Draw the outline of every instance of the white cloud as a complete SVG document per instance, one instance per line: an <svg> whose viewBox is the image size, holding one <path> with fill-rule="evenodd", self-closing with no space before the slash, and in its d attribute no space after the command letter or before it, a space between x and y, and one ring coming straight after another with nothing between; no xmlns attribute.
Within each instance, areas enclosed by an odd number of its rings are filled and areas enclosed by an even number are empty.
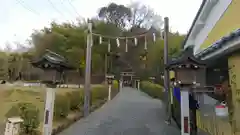
<svg viewBox="0 0 240 135"><path fill-rule="evenodd" d="M103 0L99 1L95 0L50 0L54 6L50 5L49 0L43 0L39 1L35 0L10 0L6 1L0 1L1 8L0 17L0 27L1 31L0 35L1 37L0 42L0 46L4 47L5 42L7 41L11 42L16 41L24 42L31 34L34 29L40 29L49 24L53 19L61 22L64 21L70 20L72 21L79 17L78 14L85 18L95 16L100 7L107 5L110 2L115 2L121 4L129 4L131 0ZM171 29L175 31L177 30L181 33L186 33L188 30L196 14L202 0L137 0L152 7L153 9L163 17L168 16L170 20ZM77 11L74 10L69 1L70 1ZM23 3L19 3L19 1L23 1Z"/></svg>

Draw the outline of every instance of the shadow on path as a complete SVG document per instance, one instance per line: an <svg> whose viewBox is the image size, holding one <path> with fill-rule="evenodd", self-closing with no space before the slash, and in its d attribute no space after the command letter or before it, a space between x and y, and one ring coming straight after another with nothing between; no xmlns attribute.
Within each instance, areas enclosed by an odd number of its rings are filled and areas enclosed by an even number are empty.
<svg viewBox="0 0 240 135"><path fill-rule="evenodd" d="M124 88L113 100L109 102L104 105L99 109L92 113L86 118L82 119L71 126L67 129L63 131L60 135L180 135L180 131L174 126L169 126L164 123L165 113L164 115L164 110L161 100L153 99L145 94L141 92L131 88Z"/></svg>

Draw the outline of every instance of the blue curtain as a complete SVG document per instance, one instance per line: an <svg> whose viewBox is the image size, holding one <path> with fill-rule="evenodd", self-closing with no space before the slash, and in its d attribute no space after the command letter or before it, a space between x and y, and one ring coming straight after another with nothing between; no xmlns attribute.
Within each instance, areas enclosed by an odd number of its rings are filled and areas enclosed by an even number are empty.
<svg viewBox="0 0 240 135"><path fill-rule="evenodd" d="M173 90L173 94L174 96L177 100L179 103L181 101L180 90L180 88L176 87L174 87Z"/></svg>
<svg viewBox="0 0 240 135"><path fill-rule="evenodd" d="M198 109L199 107L197 100L196 101L190 93L189 95L189 108L192 109ZM181 88L175 87L173 89L173 94L175 98L176 98L179 103L181 102L181 98L180 89Z"/></svg>

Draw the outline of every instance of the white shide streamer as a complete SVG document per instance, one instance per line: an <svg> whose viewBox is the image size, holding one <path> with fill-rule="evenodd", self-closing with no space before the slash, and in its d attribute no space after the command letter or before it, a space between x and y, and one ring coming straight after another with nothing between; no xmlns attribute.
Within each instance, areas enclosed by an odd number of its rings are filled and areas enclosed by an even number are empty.
<svg viewBox="0 0 240 135"><path fill-rule="evenodd" d="M145 38L144 49L147 50L147 37L145 35Z"/></svg>
<svg viewBox="0 0 240 135"><path fill-rule="evenodd" d="M117 47L120 47L120 43L119 38L116 38Z"/></svg>
<svg viewBox="0 0 240 135"><path fill-rule="evenodd" d="M99 44L102 44L102 38L103 37L99 36Z"/></svg>
<svg viewBox="0 0 240 135"><path fill-rule="evenodd" d="M137 38L134 38L134 43L136 47L138 43L138 42Z"/></svg>
<svg viewBox="0 0 240 135"><path fill-rule="evenodd" d="M125 52L128 52L128 39L126 37L125 42L126 42L125 45Z"/></svg>
<svg viewBox="0 0 240 135"><path fill-rule="evenodd" d="M110 41L109 39L108 46L108 52L112 51L111 50L111 46Z"/></svg>
<svg viewBox="0 0 240 135"><path fill-rule="evenodd" d="M157 34L153 33L153 42L156 42L156 35Z"/></svg>

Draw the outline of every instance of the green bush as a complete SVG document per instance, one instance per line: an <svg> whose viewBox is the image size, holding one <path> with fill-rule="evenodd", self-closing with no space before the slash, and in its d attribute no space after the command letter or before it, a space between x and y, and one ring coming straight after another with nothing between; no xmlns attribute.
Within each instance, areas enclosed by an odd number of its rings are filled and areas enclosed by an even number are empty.
<svg viewBox="0 0 240 135"><path fill-rule="evenodd" d="M117 90L118 90L119 86L119 84L117 80L114 80L113 83L112 87Z"/></svg>
<svg viewBox="0 0 240 135"><path fill-rule="evenodd" d="M73 110L80 110L80 108L84 103L84 93L82 89L78 91L72 91L68 93L67 94L69 99L70 105L70 109Z"/></svg>
<svg viewBox="0 0 240 135"><path fill-rule="evenodd" d="M24 121L21 126L22 130L25 134L35 134L38 127L40 123L39 116L39 110L34 104L30 103L19 103L15 105L4 115L8 118L13 117L21 117Z"/></svg>
<svg viewBox="0 0 240 135"><path fill-rule="evenodd" d="M112 89L112 99L114 97L118 94L119 90L119 85L118 81L114 80L113 82Z"/></svg>
<svg viewBox="0 0 240 135"><path fill-rule="evenodd" d="M55 99L54 112L54 117L56 120L60 119L65 118L67 117L70 111L70 103L69 99L67 95L63 95L57 94Z"/></svg>
<svg viewBox="0 0 240 135"><path fill-rule="evenodd" d="M94 87L91 91L91 102L93 103L99 100L104 100L102 99L107 98L108 94L108 92L107 87L103 86L96 86L98 87Z"/></svg>
<svg viewBox="0 0 240 135"><path fill-rule="evenodd" d="M106 99L108 96L108 85L102 85L100 86L94 87L91 92L92 100L91 99L92 103L97 101ZM114 80L112 86L111 96L112 98L119 92L119 88L118 83L116 80Z"/></svg>
<svg viewBox="0 0 240 135"><path fill-rule="evenodd" d="M140 84L140 89L144 92L150 96L154 98L162 99L163 95L163 87L161 85L155 84L151 82L146 81L142 81Z"/></svg>

